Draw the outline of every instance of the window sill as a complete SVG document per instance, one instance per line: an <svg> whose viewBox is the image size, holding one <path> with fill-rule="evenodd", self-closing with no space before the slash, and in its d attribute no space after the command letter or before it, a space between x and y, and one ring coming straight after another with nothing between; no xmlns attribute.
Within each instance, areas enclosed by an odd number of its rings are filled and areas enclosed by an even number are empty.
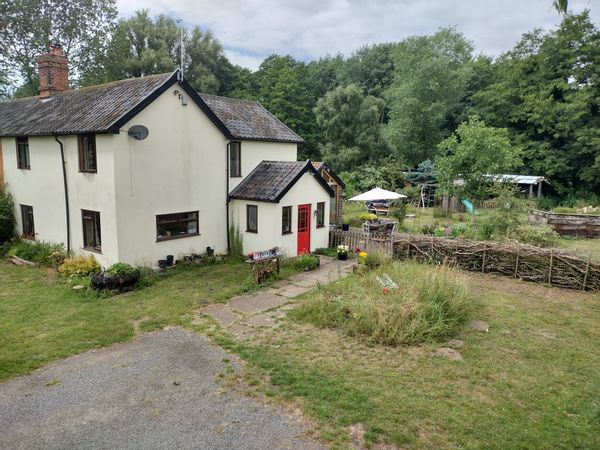
<svg viewBox="0 0 600 450"><path fill-rule="evenodd" d="M325 228L325 225L317 225L316 227L317 229L324 228Z"/></svg>
<svg viewBox="0 0 600 450"><path fill-rule="evenodd" d="M99 254L103 254L102 253L101 249L92 248L88 247L83 247L83 250Z"/></svg>
<svg viewBox="0 0 600 450"><path fill-rule="evenodd" d="M257 234L259 232L256 230L247 230L244 232L249 233Z"/></svg>
<svg viewBox="0 0 600 450"><path fill-rule="evenodd" d="M282 232L282 235L290 235L294 233L291 231L287 231L289 232Z"/></svg>
<svg viewBox="0 0 600 450"><path fill-rule="evenodd" d="M31 168L29 167L16 167L20 170L31 170Z"/></svg>
<svg viewBox="0 0 600 450"><path fill-rule="evenodd" d="M80 173L96 174L97 172L97 170L93 171L95 170L79 170L79 174Z"/></svg>
<svg viewBox="0 0 600 450"><path fill-rule="evenodd" d="M230 175L230 178L242 178L242 175Z"/></svg>
<svg viewBox="0 0 600 450"><path fill-rule="evenodd" d="M199 236L200 236L200 233L197 233L193 234L188 234L172 236L165 237L159 238L156 239L156 242L160 242L173 240L192 237Z"/></svg>

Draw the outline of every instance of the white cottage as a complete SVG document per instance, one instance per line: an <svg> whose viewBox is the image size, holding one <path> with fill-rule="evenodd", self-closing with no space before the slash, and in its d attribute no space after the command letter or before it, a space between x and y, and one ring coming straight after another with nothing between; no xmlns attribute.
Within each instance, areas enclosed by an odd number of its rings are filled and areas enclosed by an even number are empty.
<svg viewBox="0 0 600 450"><path fill-rule="evenodd" d="M297 162L297 146L303 140L256 102L198 94L178 72L125 80L77 90L69 90L66 78L66 59L56 46L50 53L37 59L40 69L40 96L0 103L0 181L15 199L18 233L31 239L64 243L65 247L79 254L93 254L105 267L117 261L153 266L168 254L178 255L203 252L207 247L223 253L228 251L228 227L235 224L244 235L244 252L260 251L279 245L289 257L327 244L331 189L309 162Z"/></svg>

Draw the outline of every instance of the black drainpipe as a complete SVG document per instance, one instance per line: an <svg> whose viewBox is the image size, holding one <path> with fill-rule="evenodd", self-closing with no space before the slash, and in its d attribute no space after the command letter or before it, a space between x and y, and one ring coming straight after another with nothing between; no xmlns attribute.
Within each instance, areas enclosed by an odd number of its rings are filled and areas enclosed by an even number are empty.
<svg viewBox="0 0 600 450"><path fill-rule="evenodd" d="M71 251L70 215L69 202L68 192L67 177L65 156L63 143L58 139L57 135L53 135L55 140L60 146L61 158L62 163L63 181L64 186L65 206L66 225L67 235L67 252Z"/></svg>
<svg viewBox="0 0 600 450"><path fill-rule="evenodd" d="M230 239L229 230L230 232L229 223L229 166L229 162L230 142L227 143L226 158L226 214L227 236L227 252L229 256L230 250Z"/></svg>

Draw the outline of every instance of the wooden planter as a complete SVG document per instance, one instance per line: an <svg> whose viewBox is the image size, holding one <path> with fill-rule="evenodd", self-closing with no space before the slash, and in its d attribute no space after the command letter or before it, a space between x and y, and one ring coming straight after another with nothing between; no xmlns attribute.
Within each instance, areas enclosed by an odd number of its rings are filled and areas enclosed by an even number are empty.
<svg viewBox="0 0 600 450"><path fill-rule="evenodd" d="M555 213L535 210L529 214L529 223L533 225L548 225L560 235L593 237L600 236L600 216L581 214Z"/></svg>

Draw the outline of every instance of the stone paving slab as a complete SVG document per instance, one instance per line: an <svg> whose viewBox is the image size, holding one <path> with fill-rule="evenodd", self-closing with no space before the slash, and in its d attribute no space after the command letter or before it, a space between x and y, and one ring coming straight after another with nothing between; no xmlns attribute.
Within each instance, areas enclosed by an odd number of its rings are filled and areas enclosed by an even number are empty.
<svg viewBox="0 0 600 450"><path fill-rule="evenodd" d="M223 326L227 326L231 324L240 319L240 316L232 312L230 308L225 304L215 304L207 307L200 311L202 314L206 314L212 317Z"/></svg>
<svg viewBox="0 0 600 450"><path fill-rule="evenodd" d="M311 290L313 288L292 285L288 285L287 287L282 289L279 294L281 296L285 297L289 299L294 298L307 292Z"/></svg>
<svg viewBox="0 0 600 450"><path fill-rule="evenodd" d="M288 301L287 299L279 295L266 293L260 293L256 295L248 295L235 297L229 301L228 305L229 305L231 309L245 313L250 314L258 313L282 305ZM282 291L282 292L289 288L289 286Z"/></svg>

